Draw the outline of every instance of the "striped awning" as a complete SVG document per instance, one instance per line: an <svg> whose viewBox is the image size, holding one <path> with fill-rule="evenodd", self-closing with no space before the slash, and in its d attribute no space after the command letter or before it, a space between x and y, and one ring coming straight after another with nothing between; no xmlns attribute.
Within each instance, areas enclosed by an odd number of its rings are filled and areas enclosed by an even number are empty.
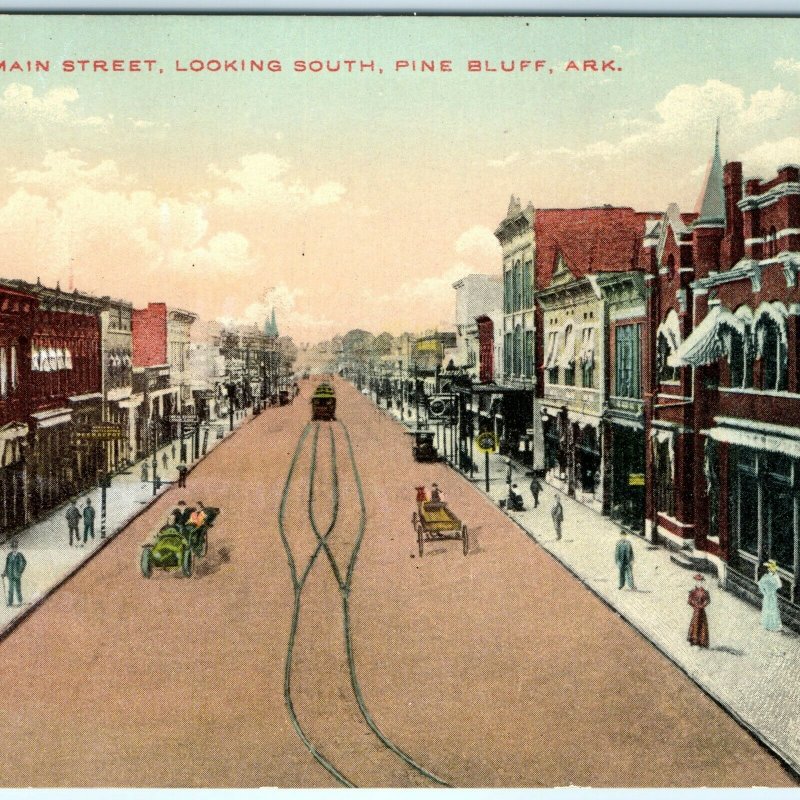
<svg viewBox="0 0 800 800"><path fill-rule="evenodd" d="M743 337L746 332L745 323L741 317L734 314L718 304L711 307L706 316L689 335L667 359L667 363L670 367L697 366L707 365L721 358L726 352L726 345L723 335L726 329L734 331Z"/></svg>

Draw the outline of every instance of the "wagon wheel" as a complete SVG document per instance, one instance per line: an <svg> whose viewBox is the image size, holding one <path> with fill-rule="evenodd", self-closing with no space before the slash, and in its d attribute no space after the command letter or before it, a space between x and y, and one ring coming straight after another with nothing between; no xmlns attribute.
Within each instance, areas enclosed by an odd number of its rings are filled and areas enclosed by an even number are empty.
<svg viewBox="0 0 800 800"><path fill-rule="evenodd" d="M182 572L185 577L191 577L193 570L193 553L191 548L186 548L183 553L181 566Z"/></svg>
<svg viewBox="0 0 800 800"><path fill-rule="evenodd" d="M420 557L423 557L424 541L424 529L421 523L417 527L417 533L419 553Z"/></svg>
<svg viewBox="0 0 800 800"><path fill-rule="evenodd" d="M463 523L461 531L461 537L463 541L463 553L465 557L468 554L469 546L468 530L466 525Z"/></svg>
<svg viewBox="0 0 800 800"><path fill-rule="evenodd" d="M142 550L140 564L142 573L145 578L150 578L152 573L151 552L151 548L147 547Z"/></svg>

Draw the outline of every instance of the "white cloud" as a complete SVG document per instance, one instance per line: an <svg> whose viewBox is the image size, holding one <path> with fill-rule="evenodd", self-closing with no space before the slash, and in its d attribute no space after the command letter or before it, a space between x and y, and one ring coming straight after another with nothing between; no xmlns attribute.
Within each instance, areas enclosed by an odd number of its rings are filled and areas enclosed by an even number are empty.
<svg viewBox="0 0 800 800"><path fill-rule="evenodd" d="M62 124L102 128L113 123L113 115L101 116L96 115L84 117L79 116L74 109L76 103L79 99L78 90L72 87L58 87L50 90L44 94L37 96L32 86L16 83L12 83L5 89L0 97L0 109L9 116L26 119L35 119Z"/></svg>
<svg viewBox="0 0 800 800"><path fill-rule="evenodd" d="M787 163L796 164L800 163L800 137L790 136L776 141L764 142L749 149L737 157L743 164L743 169L746 176L760 176L766 178L774 176L777 167Z"/></svg>
<svg viewBox="0 0 800 800"><path fill-rule="evenodd" d="M501 251L499 243L491 230L485 226L475 225L462 233L456 241L455 246L456 253L474 257L482 261L498 265Z"/></svg>
<svg viewBox="0 0 800 800"><path fill-rule="evenodd" d="M520 152L514 152L503 159L491 159L486 162L488 166L498 168L504 168L519 160L520 156Z"/></svg>
<svg viewBox="0 0 800 800"><path fill-rule="evenodd" d="M91 168L73 150L48 150L42 162L43 170L12 170L12 182L29 186L35 186L49 192L62 193L73 188L89 186L95 188L116 187L131 185L134 180L132 176L124 176L120 173L117 163L110 159L104 159Z"/></svg>
<svg viewBox="0 0 800 800"><path fill-rule="evenodd" d="M800 61L794 58L780 58L775 61L773 66L775 70L791 73L800 73Z"/></svg>
<svg viewBox="0 0 800 800"><path fill-rule="evenodd" d="M346 188L339 182L328 181L311 188L299 180L288 177L292 162L267 152L248 154L240 158L238 166L225 171L215 164L210 165L209 174L229 184L217 189L214 195L214 202L224 207L243 211L262 210L267 207L292 213L300 213L311 208L337 204L346 192Z"/></svg>

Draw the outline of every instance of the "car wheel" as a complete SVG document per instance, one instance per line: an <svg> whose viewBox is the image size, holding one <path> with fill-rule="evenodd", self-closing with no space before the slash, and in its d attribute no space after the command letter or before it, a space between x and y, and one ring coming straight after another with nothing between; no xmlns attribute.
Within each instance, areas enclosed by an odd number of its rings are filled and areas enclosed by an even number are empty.
<svg viewBox="0 0 800 800"><path fill-rule="evenodd" d="M181 566L183 575L186 577L191 577L193 570L193 554L191 548L186 548L183 553Z"/></svg>
<svg viewBox="0 0 800 800"><path fill-rule="evenodd" d="M151 548L143 548L140 560L140 564L142 573L145 578L150 578L152 573L151 552Z"/></svg>

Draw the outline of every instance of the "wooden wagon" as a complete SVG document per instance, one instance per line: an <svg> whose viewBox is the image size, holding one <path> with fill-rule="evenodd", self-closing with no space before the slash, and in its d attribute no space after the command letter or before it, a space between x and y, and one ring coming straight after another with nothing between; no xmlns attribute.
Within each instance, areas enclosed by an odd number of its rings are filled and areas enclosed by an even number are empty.
<svg viewBox="0 0 800 800"><path fill-rule="evenodd" d="M417 534L420 558L423 556L425 542L431 542L443 540L461 540L463 544L463 555L467 555L469 549L468 528L450 510L445 503L429 501L417 501L418 510L412 514L412 524Z"/></svg>

